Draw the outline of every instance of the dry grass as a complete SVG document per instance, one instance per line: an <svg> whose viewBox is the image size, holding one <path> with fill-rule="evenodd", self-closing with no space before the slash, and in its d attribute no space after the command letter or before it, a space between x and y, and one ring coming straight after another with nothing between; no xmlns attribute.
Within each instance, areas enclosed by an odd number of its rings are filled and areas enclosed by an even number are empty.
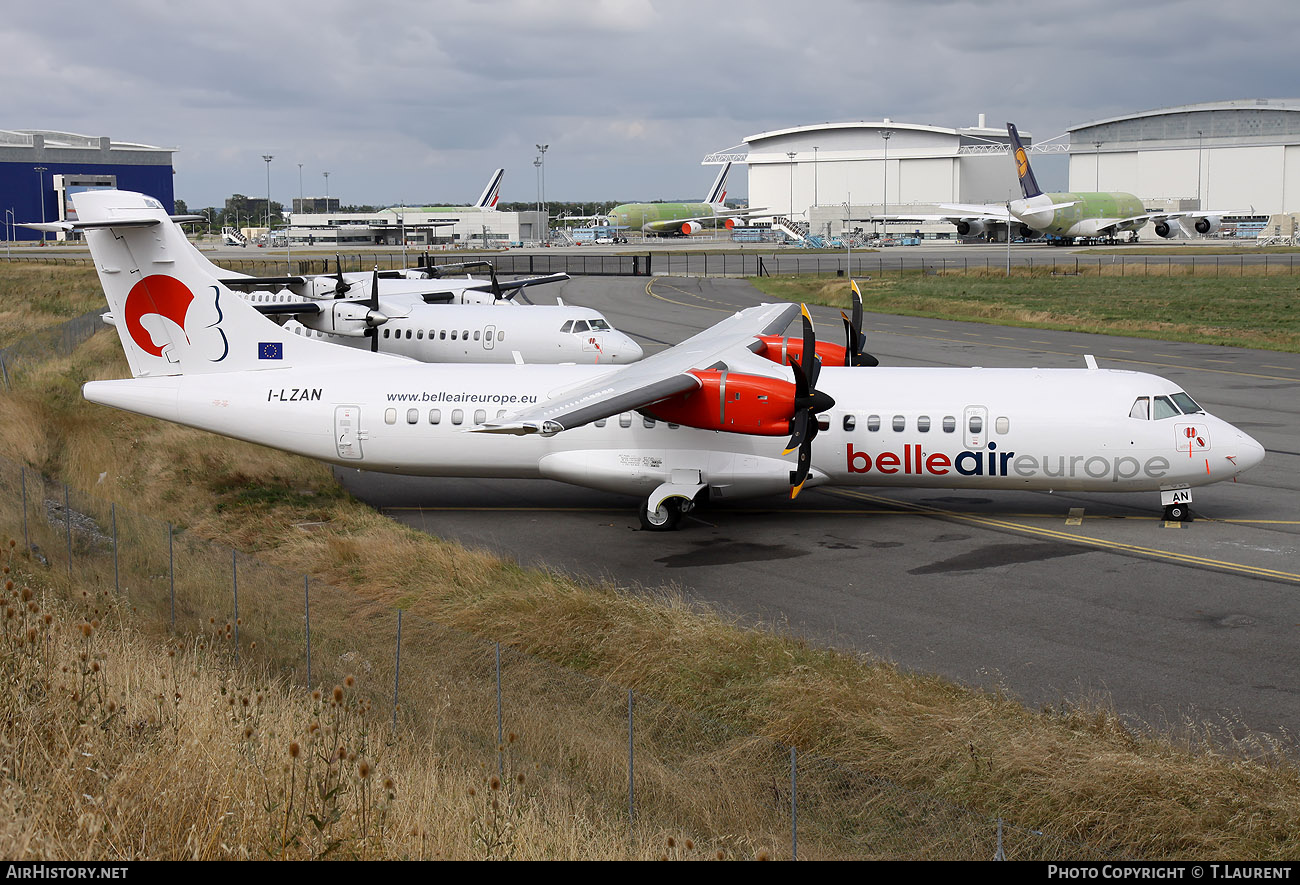
<svg viewBox="0 0 1300 885"><path fill-rule="evenodd" d="M310 461L85 404L75 393L81 381L126 373L115 338L107 334L29 377L30 389L6 400L24 423L1 430L7 451L34 455L33 464L114 499L289 568L350 589L378 611L390 605L460 628L792 746L837 758L858 769L975 809L1120 853L1152 857L1289 858L1300 856L1300 776L1285 747L1256 738L1237 745L1200 722L1179 738L1134 733L1103 703L1034 712L999 694L975 691L762 631L742 630L671 595L581 584L465 550L395 525L340 494L327 469ZM700 822L718 814L709 797L679 793L663 800L668 816ZM555 708L569 728L616 743L598 717L576 701ZM465 686L452 683L437 710L454 709ZM613 777L593 761L579 767L579 778ZM743 743L724 743L726 760L744 759ZM549 847L565 843L562 831L534 837ZM357 630L341 608L335 631ZM309 519L327 527L307 533L293 526ZM276 733L281 744L294 731L281 724ZM705 758L702 773L719 770ZM229 785L237 776L213 773Z"/></svg>
<svg viewBox="0 0 1300 885"><path fill-rule="evenodd" d="M22 336L80 315L93 309L104 308L104 297L93 268L47 265L19 262L4 263L0 278L0 346L7 345Z"/></svg>
<svg viewBox="0 0 1300 885"><path fill-rule="evenodd" d="M697 848L689 836L647 828L631 837L623 823L547 776L514 761L516 746L527 739L510 736L504 778L486 773L407 735L394 736L351 676L325 693L295 688L252 668L234 669L228 639L220 630L184 640L155 641L133 630L134 616L111 594L91 594L67 601L67 586L44 575L5 589L6 616L0 628L0 670L9 689L0 694L0 855L12 860L184 860L357 858L384 859L566 859L658 858L671 841L694 856L735 856L735 845L718 842Z"/></svg>

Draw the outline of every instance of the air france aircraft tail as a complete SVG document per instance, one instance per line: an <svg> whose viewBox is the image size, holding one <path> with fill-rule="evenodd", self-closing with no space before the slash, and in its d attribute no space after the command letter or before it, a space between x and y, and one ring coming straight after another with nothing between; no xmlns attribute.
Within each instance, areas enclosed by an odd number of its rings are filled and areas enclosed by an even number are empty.
<svg viewBox="0 0 1300 885"><path fill-rule="evenodd" d="M107 190L76 193L72 196L79 220L66 226L84 232L134 377L146 377L314 366L337 368L348 364L375 365L375 359L396 359L344 348L292 334L265 317L223 285L214 274L215 267L194 248L157 200L139 193Z"/></svg>
<svg viewBox="0 0 1300 885"><path fill-rule="evenodd" d="M499 199L499 194L504 174L504 169L497 169L490 178L487 185L475 204L475 208L484 209L494 209Z"/></svg>
<svg viewBox="0 0 1300 885"><path fill-rule="evenodd" d="M1011 143L1016 170L1023 198L1028 199L1039 196L1043 193L1039 187L1031 168L1027 155L1014 124L1008 121L1007 126L1008 133Z"/></svg>
<svg viewBox="0 0 1300 885"><path fill-rule="evenodd" d="M715 205L720 205L725 201L726 191L726 180L731 166L731 162L727 162L723 166L704 202Z"/></svg>

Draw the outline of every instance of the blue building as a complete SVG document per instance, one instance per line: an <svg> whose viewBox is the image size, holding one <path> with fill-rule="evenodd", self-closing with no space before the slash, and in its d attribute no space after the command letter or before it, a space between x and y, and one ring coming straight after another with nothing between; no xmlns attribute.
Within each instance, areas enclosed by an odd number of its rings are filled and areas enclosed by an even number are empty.
<svg viewBox="0 0 1300 885"><path fill-rule="evenodd" d="M40 130L0 130L0 212L4 221L3 236L9 240L40 240L42 232L16 227L17 223L76 219L69 195L83 189L111 187L144 193L159 200L170 212L174 212L173 149L115 141L109 138Z"/></svg>

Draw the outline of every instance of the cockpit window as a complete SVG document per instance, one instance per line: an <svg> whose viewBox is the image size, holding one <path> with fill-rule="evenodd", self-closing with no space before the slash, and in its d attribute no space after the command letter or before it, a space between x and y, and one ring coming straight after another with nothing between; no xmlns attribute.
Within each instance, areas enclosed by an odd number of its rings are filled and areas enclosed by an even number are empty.
<svg viewBox="0 0 1300 885"><path fill-rule="evenodd" d="M600 319L593 319L589 321L591 330L594 331L609 331L611 328L607 321Z"/></svg>
<svg viewBox="0 0 1300 885"><path fill-rule="evenodd" d="M1136 399L1130 411L1130 417L1143 420L1149 420L1150 414L1150 398L1143 396Z"/></svg>
<svg viewBox="0 0 1300 885"><path fill-rule="evenodd" d="M560 330L562 333L566 333L572 331L573 327L573 321L571 320L565 322L562 326Z"/></svg>
<svg viewBox="0 0 1300 885"><path fill-rule="evenodd" d="M1153 414L1153 420L1160 420L1172 417L1178 416L1180 413L1168 396L1156 396L1153 402L1154 407Z"/></svg>
<svg viewBox="0 0 1300 885"><path fill-rule="evenodd" d="M578 320L573 323L572 332L576 334L579 333L583 333L588 331L588 323L584 320Z"/></svg>
<svg viewBox="0 0 1300 885"><path fill-rule="evenodd" d="M1184 414L1193 414L1204 411L1190 396L1185 393L1180 391L1171 395L1171 398Z"/></svg>

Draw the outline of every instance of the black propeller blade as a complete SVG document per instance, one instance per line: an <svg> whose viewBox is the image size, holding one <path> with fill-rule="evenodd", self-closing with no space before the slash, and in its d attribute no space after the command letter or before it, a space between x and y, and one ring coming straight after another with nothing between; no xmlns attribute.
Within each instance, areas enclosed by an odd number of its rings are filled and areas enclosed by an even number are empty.
<svg viewBox="0 0 1300 885"><path fill-rule="evenodd" d="M853 307L852 320L841 311L841 315L845 326L846 340L845 365L855 367L874 367L879 365L879 360L865 351L866 338L862 330L863 303L860 291L855 281L851 281L853 296Z"/></svg>
<svg viewBox="0 0 1300 885"><path fill-rule="evenodd" d="M379 312L379 273L377 264L373 272L369 302L369 306L372 312ZM378 327L372 327L369 331L371 335L371 347L372 353L377 353L379 349L379 332Z"/></svg>
<svg viewBox="0 0 1300 885"><path fill-rule="evenodd" d="M820 360L816 357L813 325L806 306L801 306L803 329L803 341L802 360L790 360L795 380L795 410L791 420L791 438L784 455L798 449L798 458L795 470L790 472L791 498L797 498L807 478L811 464L811 444L819 429L816 419L818 413L827 411L835 405L833 398L815 389L815 384L820 372Z"/></svg>
<svg viewBox="0 0 1300 885"><path fill-rule="evenodd" d="M344 280L341 268L341 257L336 253L336 268L334 296L337 300L343 298L352 286Z"/></svg>

